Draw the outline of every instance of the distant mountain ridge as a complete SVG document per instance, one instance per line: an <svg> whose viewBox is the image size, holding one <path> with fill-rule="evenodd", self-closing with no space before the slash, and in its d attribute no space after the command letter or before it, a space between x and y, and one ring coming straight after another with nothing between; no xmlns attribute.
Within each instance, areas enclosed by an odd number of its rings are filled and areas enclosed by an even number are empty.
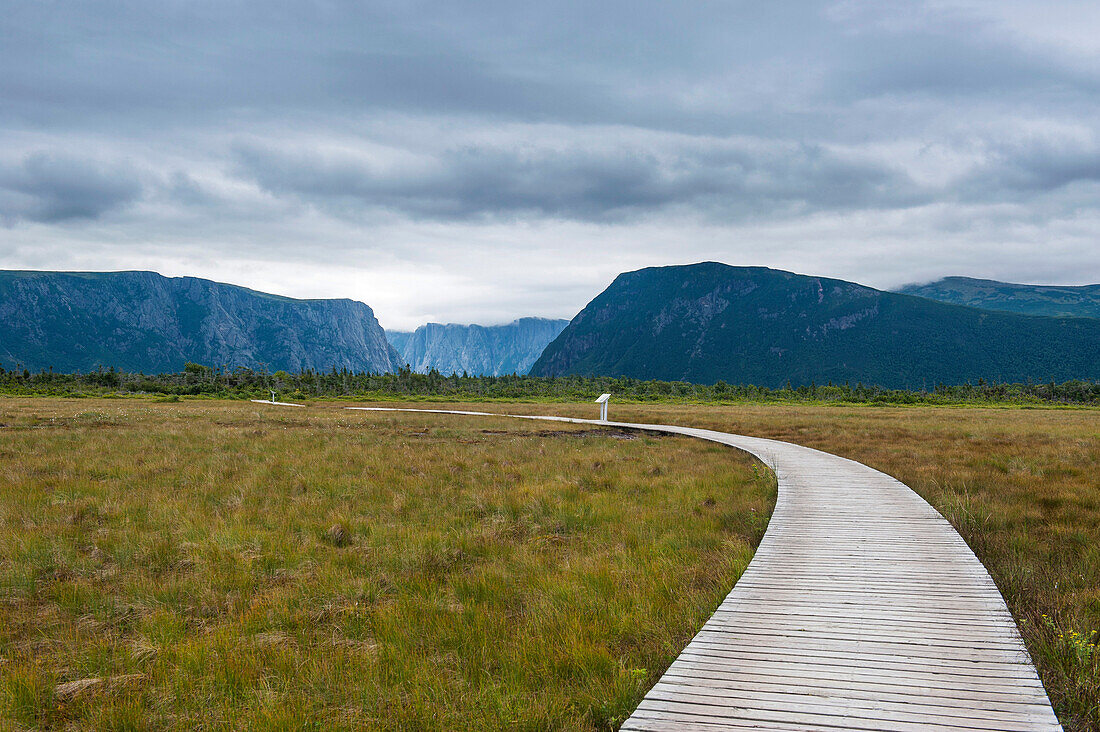
<svg viewBox="0 0 1100 732"><path fill-rule="evenodd" d="M548 344L568 325L569 321L531 317L525 317L504 325L491 326L430 323L419 327L414 332L386 331L391 344L400 352L404 363L410 365L413 371L425 373L434 368L440 373L448 375L452 373L478 375L526 374Z"/></svg>
<svg viewBox="0 0 1100 732"><path fill-rule="evenodd" d="M403 359L403 353L406 346L413 335L413 331L398 331L386 329L384 331L387 339L390 344Z"/></svg>
<svg viewBox="0 0 1100 732"><path fill-rule="evenodd" d="M188 361L210 365L288 370L346 368L356 371L391 372L400 366L400 357L388 342L370 307L349 299L297 300L194 277L167 278L153 272L80 272L0 271L0 364L11 369L18 363L31 370L88 371L101 366L151 373L180 371Z"/></svg>
<svg viewBox="0 0 1100 732"><path fill-rule="evenodd" d="M895 292L928 298L942 302L984 309L1035 315L1100 318L1100 284L1079 286L1035 285L1008 283L991 280L954 276L943 278L932 283L907 285Z"/></svg>
<svg viewBox="0 0 1100 732"><path fill-rule="evenodd" d="M890 387L929 387L982 379L1003 381L1100 379L1100 321L1084 318L1037 317L967 308L914 296L885 292L850 282L795 274L761 267L737 267L709 262L694 265L648 268L619 275L610 286L583 309L548 347L530 371L535 375L602 375L712 383L717 381L774 386L850 381Z"/></svg>

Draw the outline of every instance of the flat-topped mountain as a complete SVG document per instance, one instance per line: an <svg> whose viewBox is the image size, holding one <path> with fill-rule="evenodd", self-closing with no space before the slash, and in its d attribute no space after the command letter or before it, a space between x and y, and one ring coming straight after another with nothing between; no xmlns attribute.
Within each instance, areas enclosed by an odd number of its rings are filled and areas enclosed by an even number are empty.
<svg viewBox="0 0 1100 732"><path fill-rule="evenodd" d="M413 335L413 331L400 331L385 329L385 334L388 341L397 352L403 359L403 353L406 346ZM402 361L403 366L406 363Z"/></svg>
<svg viewBox="0 0 1100 732"><path fill-rule="evenodd" d="M546 346L565 328L569 321L530 317L524 317L505 325L491 326L430 323L419 327L414 332L386 331L391 343L401 354L403 361L415 371L425 373L434 368L442 374L461 373L480 375L526 374Z"/></svg>
<svg viewBox="0 0 1100 732"><path fill-rule="evenodd" d="M357 371L393 372L401 363L369 306L349 299L298 300L192 277L165 277L152 272L68 272L0 271L0 364L11 369L18 363L34 371L50 367L59 371L89 371L101 366L151 373L180 371L188 361L210 365L288 370L346 368Z"/></svg>
<svg viewBox="0 0 1100 732"><path fill-rule="evenodd" d="M1100 321L1086 318L1035 317L945 304L925 298L881 291L854 283L757 267L736 267L709 262L692 265L651 268L620 274L609 287L583 309L534 364L530 373L545 376L574 374L765 385L858 382L893 387L929 387L981 379L1003 381L1100 379Z"/></svg>
<svg viewBox="0 0 1100 732"><path fill-rule="evenodd" d="M1100 284L1080 286L1059 286L1019 284L964 277L947 277L936 281L921 285L910 285L900 288L897 292L970 307L1035 315L1100 318Z"/></svg>

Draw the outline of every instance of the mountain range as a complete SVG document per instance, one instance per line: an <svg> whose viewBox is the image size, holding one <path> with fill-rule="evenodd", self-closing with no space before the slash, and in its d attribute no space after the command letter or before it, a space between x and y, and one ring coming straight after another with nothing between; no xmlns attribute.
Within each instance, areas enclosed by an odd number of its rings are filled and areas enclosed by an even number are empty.
<svg viewBox="0 0 1100 732"><path fill-rule="evenodd" d="M762 267L736 267L709 262L691 265L649 268L621 274L574 318L531 368L532 375L603 375L710 383L718 381L774 386L848 381L911 388L984 379L1002 381L1100 379L1100 319L1035 316L975 309L910 295L882 291L847 281L801 275Z"/></svg>
<svg viewBox="0 0 1100 732"><path fill-rule="evenodd" d="M949 277L921 285L909 285L899 289L899 293L919 296L943 302L977 308L1035 315L1100 318L1100 284L1080 286L1027 285L964 277Z"/></svg>
<svg viewBox="0 0 1100 732"><path fill-rule="evenodd" d="M890 293L847 281L802 275L760 267L737 267L710 262L691 265L649 268L621 274L571 321L524 318L502 326L424 324L413 332L383 331L369 306L352 300L298 300L192 277L167 278L152 272L50 272L0 271L0 366L87 372L102 366L149 373L179 371L188 360L208 365L294 371L304 369L391 372L408 363L414 371L490 375L529 372L542 377L575 374L776 386L843 381L912 388L979 380L1002 381L1100 379L1100 323L1097 287L1031 286L955 277Z"/></svg>
<svg viewBox="0 0 1100 732"><path fill-rule="evenodd" d="M529 317L518 319L509 324L493 326L430 323L419 327L414 332L386 331L387 338L414 372L428 373L432 368L445 375L454 373L476 375L526 374L546 346L565 328L570 321Z"/></svg>
<svg viewBox="0 0 1100 732"><path fill-rule="evenodd" d="M181 371L188 360L208 365L288 370L346 368L356 371L391 372L400 367L401 358L389 344L370 307L348 299L304 300L282 297L193 277L168 278L152 272L66 272L0 271L0 365L10 368L20 365L31 370L90 371L102 366L149 373Z"/></svg>

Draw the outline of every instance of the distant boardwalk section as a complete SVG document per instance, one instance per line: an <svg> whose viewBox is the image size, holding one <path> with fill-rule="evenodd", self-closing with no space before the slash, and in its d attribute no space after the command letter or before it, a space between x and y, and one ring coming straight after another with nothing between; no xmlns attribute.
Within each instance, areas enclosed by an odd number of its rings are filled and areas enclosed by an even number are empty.
<svg viewBox="0 0 1100 732"><path fill-rule="evenodd" d="M623 730L820 730L888 730L918 732L926 730L1061 730L1003 598L982 565L947 521L903 483L860 463L793 444L686 427L610 422L604 424L689 435L750 451L777 472L779 487L777 503L766 533L750 565L729 595L622 726ZM595 420L515 416L589 423Z"/></svg>

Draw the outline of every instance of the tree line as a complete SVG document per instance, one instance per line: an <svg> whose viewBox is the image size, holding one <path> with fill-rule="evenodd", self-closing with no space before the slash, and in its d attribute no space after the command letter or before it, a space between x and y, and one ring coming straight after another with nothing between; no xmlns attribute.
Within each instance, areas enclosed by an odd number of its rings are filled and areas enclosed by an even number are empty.
<svg viewBox="0 0 1100 732"><path fill-rule="evenodd" d="M913 404L955 404L978 403L1100 405L1100 381L1073 380L1062 383L1001 383L982 381L955 385L941 384L920 390L890 389L868 384L808 384L775 388L719 381L713 384L592 376L539 377L524 375L482 376L464 374L416 373L405 367L394 373L355 372L347 369L315 370L309 369L293 373L260 369L215 367L189 363L178 373L149 375L102 368L88 373L56 373L49 369L35 373L19 368L10 370L0 367L0 393L14 395L100 396L113 394L237 398L266 398L272 390L287 399L333 398L439 400L586 401L608 391L621 401L654 402L810 402Z"/></svg>

